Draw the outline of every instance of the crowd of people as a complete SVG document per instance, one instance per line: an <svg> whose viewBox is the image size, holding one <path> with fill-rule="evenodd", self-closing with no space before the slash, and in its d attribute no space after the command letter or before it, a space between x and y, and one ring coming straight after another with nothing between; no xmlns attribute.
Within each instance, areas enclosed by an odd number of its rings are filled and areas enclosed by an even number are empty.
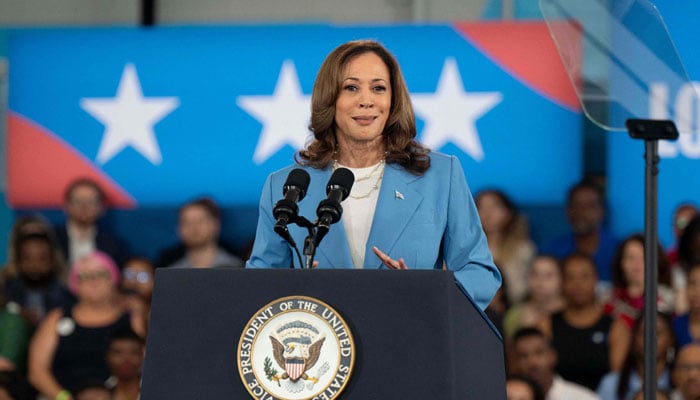
<svg viewBox="0 0 700 400"><path fill-rule="evenodd" d="M224 247L219 240L221 226L219 206L209 198L197 198L179 208L177 226L180 243L161 251L157 260L130 254L125 240L112 233L98 223L108 206L104 193L95 181L79 178L66 188L64 201L65 223L56 225L37 212L16 217L9 237L7 261L0 272L0 399L27 400L41 399L74 400L135 400L139 398L141 376L156 267L183 268L243 267L243 259Z"/></svg>
<svg viewBox="0 0 700 400"><path fill-rule="evenodd" d="M570 227L569 233L535 247L529 236L524 214L516 208L506 194L495 190L482 191L475 196L481 219L495 261L503 275L503 285L486 312L504 336L508 400L575 400L579 399L630 400L643 398L644 356L643 325L645 265L644 237L640 232L619 239L604 229L606 214L604 192L595 184L584 181L570 188L566 203L566 218ZM693 400L700 398L700 240L700 213L694 204L678 204L673 220L675 241L667 250L658 245L657 352L658 399Z"/></svg>

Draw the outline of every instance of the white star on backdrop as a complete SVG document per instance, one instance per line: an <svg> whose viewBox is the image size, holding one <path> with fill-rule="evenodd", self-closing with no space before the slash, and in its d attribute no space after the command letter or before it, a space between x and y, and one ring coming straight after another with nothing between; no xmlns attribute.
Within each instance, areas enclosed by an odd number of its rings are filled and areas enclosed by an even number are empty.
<svg viewBox="0 0 700 400"><path fill-rule="evenodd" d="M417 115L426 121L421 136L421 142L430 148L437 150L447 143L452 142L475 160L480 162L484 157L484 153L475 123L482 116L496 105L502 101L502 95L498 92L489 92L467 93L464 88L455 58L449 57L445 61L435 94L411 94L412 102Z"/></svg>
<svg viewBox="0 0 700 400"><path fill-rule="evenodd" d="M97 160L100 164L105 164L125 148L131 146L153 164L158 165L163 161L153 128L154 125L179 106L179 99L175 97L144 97L142 91L136 69L132 63L128 63L124 69L115 98L83 98L80 102L81 108L105 125L106 128L98 151Z"/></svg>
<svg viewBox="0 0 700 400"><path fill-rule="evenodd" d="M258 141L252 160L257 164L261 164L286 144L292 145L295 149L303 148L309 134L308 127L310 119L310 95L303 95L293 61L286 60L282 66L273 95L259 95L239 96L236 101L239 106L263 124L263 128Z"/></svg>

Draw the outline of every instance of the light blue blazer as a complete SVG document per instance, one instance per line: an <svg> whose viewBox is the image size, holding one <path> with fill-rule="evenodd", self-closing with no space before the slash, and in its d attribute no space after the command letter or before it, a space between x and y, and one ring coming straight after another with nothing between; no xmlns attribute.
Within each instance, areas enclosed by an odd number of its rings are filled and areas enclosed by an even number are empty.
<svg viewBox="0 0 700 400"><path fill-rule="evenodd" d="M374 217L365 252L364 269L386 268L372 250L374 245L394 259L403 258L409 269L442 269L443 261L479 307L485 310L501 283L501 276L492 259L476 208L459 161L456 157L430 152L431 166L423 176L415 176L396 164L386 164ZM273 206L283 197L283 186L290 171L295 168L304 168L310 175L310 184L305 197L299 203L299 214L312 221L316 220L316 209L320 201L327 197L325 188L332 172L330 167L322 170L292 165L271 174L266 181L260 200L259 218L254 245L247 267L266 267L289 268L292 263L298 264L290 247L274 230ZM317 248L315 259L319 268L353 268L345 229L341 221L332 226ZM309 230L290 224L288 228L301 252Z"/></svg>

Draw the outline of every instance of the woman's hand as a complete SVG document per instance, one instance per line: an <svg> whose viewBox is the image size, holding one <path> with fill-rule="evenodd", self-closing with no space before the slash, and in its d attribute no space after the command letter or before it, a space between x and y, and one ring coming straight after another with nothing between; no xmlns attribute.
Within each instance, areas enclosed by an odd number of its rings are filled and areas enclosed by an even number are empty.
<svg viewBox="0 0 700 400"><path fill-rule="evenodd" d="M375 246L372 248L374 252L387 267L391 269L398 270L404 270L408 269L408 268L403 259L399 258L398 260L394 260L390 258L390 257L380 250Z"/></svg>

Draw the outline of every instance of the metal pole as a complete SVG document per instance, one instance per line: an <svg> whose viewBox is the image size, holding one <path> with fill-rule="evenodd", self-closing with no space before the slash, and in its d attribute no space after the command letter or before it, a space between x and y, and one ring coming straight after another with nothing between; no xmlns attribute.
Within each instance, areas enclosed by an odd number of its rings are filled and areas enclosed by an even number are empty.
<svg viewBox="0 0 700 400"><path fill-rule="evenodd" d="M645 244L644 321L644 369L643 390L645 399L656 399L657 381L656 365L657 361L657 341L656 337L658 264L657 213L657 201L658 194L657 187L658 165L659 161L658 150L658 139L646 139L645 144L645 227Z"/></svg>

